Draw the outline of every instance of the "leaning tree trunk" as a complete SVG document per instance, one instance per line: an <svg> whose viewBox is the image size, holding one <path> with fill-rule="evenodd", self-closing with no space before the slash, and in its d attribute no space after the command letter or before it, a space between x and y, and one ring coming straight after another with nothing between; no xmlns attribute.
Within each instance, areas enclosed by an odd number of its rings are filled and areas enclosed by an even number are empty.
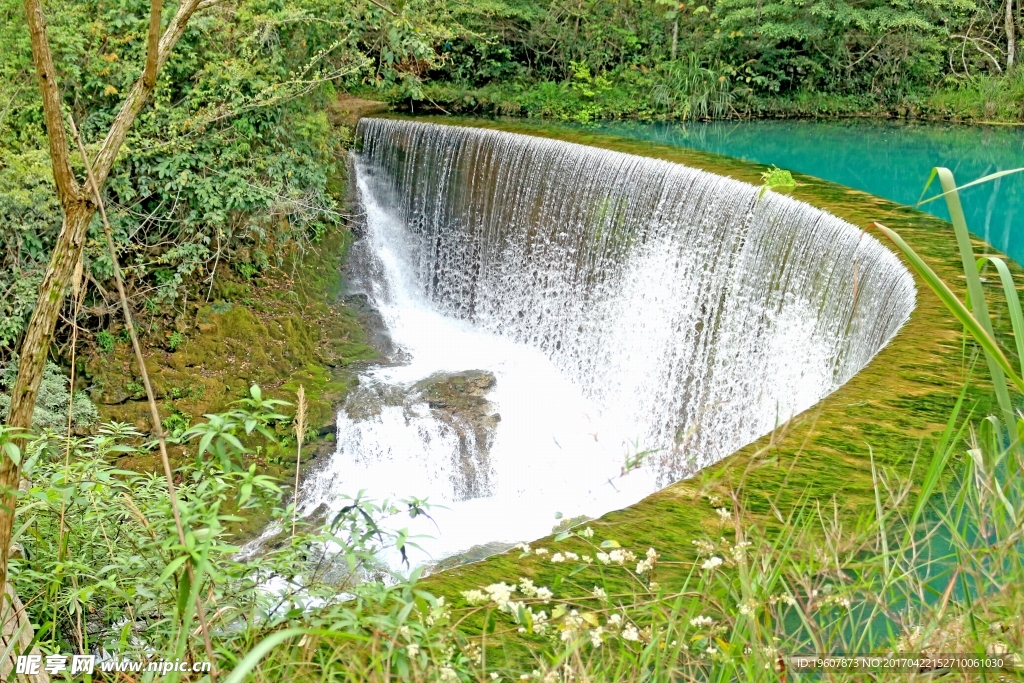
<svg viewBox="0 0 1024 683"><path fill-rule="evenodd" d="M40 294L25 334L17 379L12 391L8 423L27 432L31 425L32 416L56 324L64 301L64 297L82 254L87 227L96 209L88 201L79 201L66 206L63 225L52 253L51 260L40 288ZM0 510L13 511L20 475L20 464L3 456L0 460ZM13 514L0 514L0 586L5 585L14 518ZM17 443L24 450L24 439Z"/></svg>
<svg viewBox="0 0 1024 683"><path fill-rule="evenodd" d="M54 332L64 298L82 251L86 230L96 210L89 193L82 190L75 178L71 168L57 75L48 39L41 0L24 0L33 58L38 79L56 192L64 213L63 225L54 248L22 346L18 377L12 392L8 421L13 426L28 430ZM93 164L95 187L101 191L133 122L155 88L157 76L196 11L215 5L222 0L182 0L161 37L161 0L150 0L150 18L145 66L116 115ZM0 456L0 587L5 584L21 464Z"/></svg>

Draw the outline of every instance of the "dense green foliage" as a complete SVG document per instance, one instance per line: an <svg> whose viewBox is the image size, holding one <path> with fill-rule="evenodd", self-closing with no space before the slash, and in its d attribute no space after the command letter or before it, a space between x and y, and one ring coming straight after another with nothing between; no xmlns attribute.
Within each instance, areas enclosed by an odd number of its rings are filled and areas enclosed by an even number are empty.
<svg viewBox="0 0 1024 683"><path fill-rule="evenodd" d="M40 429L50 429L60 432L65 431L68 426L68 406L71 405L71 428L76 429L84 429L92 426L99 421L98 409L82 391L72 395L69 389L70 381L56 364L50 362L46 366L33 414L33 427ZM0 423L6 420L10 402L9 390L13 387L17 372L17 362L5 364L0 363Z"/></svg>
<svg viewBox="0 0 1024 683"><path fill-rule="evenodd" d="M379 81L401 90L409 74L403 67L431 53L435 37L427 18L437 13L429 1L409 8L421 21L413 23L368 3L276 2L255 1L214 6L196 16L161 74L154 103L146 108L130 132L105 192L121 258L136 309L172 314L189 297L207 296L216 264L230 264L243 276L252 277L291 246L306 247L328 223L339 219L336 178L347 134L329 123L326 110L339 88ZM0 357L16 349L61 220L50 174L41 109L22 3L12 0L0 4L0 249ZM66 110L76 118L90 152L94 154L126 92L141 70L148 17L135 4L70 1L47 4L49 30ZM85 305L89 328L104 329L115 314L110 267L96 218L86 252L86 271L90 284ZM81 178L82 166L77 154L72 156ZM165 21L174 10L165 7Z"/></svg>
<svg viewBox="0 0 1024 683"><path fill-rule="evenodd" d="M954 88L987 74L1001 76L1007 69L1007 39L1001 13L1006 4L979 0L900 1L850 0L826 3L788 0L730 0L682 2L671 0L503 0L495 0L458 16L472 32L445 45L445 65L424 92L429 102L446 109L552 116L586 120L595 116L686 117L801 113L806 114L921 108L937 115L965 113L944 110L929 98L935 88ZM816 105L793 112L792 102L816 100Z"/></svg>

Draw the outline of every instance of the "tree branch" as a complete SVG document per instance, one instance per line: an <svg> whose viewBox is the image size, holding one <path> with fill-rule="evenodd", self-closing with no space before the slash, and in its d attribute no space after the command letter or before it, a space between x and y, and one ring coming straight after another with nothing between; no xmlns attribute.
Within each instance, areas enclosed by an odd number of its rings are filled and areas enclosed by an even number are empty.
<svg viewBox="0 0 1024 683"><path fill-rule="evenodd" d="M111 170L129 129L155 87L155 76L153 85L146 85L145 73L134 83L126 99L111 126L93 165L94 179L101 191ZM169 58L176 43L184 33L188 23L200 4L199 0L184 0L171 20L159 42L155 68L157 74ZM39 0L25 0L35 2Z"/></svg>
<svg viewBox="0 0 1024 683"><path fill-rule="evenodd" d="M61 110L61 98L51 52L46 32L46 26L40 0L24 0L34 63L39 82L53 174L57 190L58 198L64 208L80 196L80 188L70 167L70 159Z"/></svg>
<svg viewBox="0 0 1024 683"><path fill-rule="evenodd" d="M162 4L162 0L151 0L149 30L148 34L146 62L142 79L145 85L151 90L155 87L158 68L158 60Z"/></svg>

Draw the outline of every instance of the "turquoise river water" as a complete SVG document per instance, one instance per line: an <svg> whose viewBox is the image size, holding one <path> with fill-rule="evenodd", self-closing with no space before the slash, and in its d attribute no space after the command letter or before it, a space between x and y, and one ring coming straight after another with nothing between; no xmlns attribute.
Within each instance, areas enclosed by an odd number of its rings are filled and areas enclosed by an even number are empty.
<svg viewBox="0 0 1024 683"><path fill-rule="evenodd" d="M599 131L676 146L694 148L763 164L771 164L861 190L908 206L917 203L933 166L950 167L961 185L996 171L1024 167L1024 127L975 126L867 121L758 121L672 124L660 123L614 122L598 124ZM971 231L1020 263L1024 263L1024 172L963 190L962 199ZM948 220L945 203L941 200L924 205L922 209ZM935 194L936 182L928 193Z"/></svg>

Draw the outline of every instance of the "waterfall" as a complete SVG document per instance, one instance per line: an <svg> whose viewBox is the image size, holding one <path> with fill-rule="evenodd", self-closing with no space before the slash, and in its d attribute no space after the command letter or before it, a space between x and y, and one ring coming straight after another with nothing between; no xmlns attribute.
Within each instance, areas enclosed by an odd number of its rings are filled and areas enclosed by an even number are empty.
<svg viewBox="0 0 1024 683"><path fill-rule="evenodd" d="M595 516L627 505L726 456L827 396L856 373L894 336L915 306L913 277L889 250L851 224L801 202L735 180L668 162L559 141L490 130L383 119L365 119L359 124L358 185L368 224L359 248L366 273L359 284L380 312L405 360L365 372L358 392L372 409L348 406L339 416L337 454L308 484L306 511L363 488L382 495L428 497L449 507L433 524L414 528L436 538L423 546L434 558L492 541L526 541L549 532L555 514ZM493 372L494 443L485 449L410 387L437 372Z"/></svg>

